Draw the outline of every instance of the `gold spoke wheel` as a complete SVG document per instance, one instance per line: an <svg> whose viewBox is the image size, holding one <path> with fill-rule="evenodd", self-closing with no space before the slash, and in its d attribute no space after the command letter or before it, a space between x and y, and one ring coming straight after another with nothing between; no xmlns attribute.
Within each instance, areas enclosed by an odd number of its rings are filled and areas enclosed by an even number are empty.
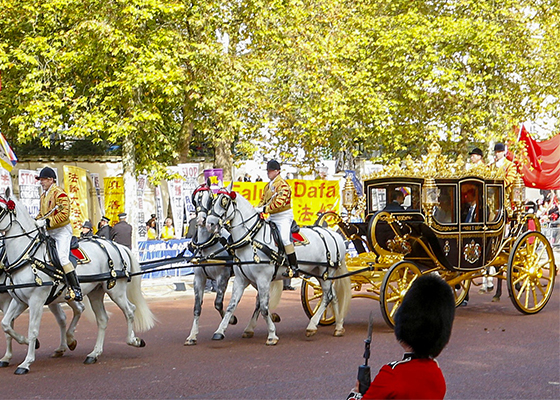
<svg viewBox="0 0 560 400"><path fill-rule="evenodd" d="M542 310L551 297L556 275L556 269L552 247L544 235L536 231L528 231L519 237L514 244L509 257L507 269L507 282L509 295L515 307L521 312L527 314L534 314Z"/></svg>
<svg viewBox="0 0 560 400"><path fill-rule="evenodd" d="M380 305L382 314L385 321L393 329L395 324L394 319L397 309L401 304L404 296L412 284L421 274L420 270L414 263L407 261L402 261L391 266L384 276L380 291Z"/></svg>

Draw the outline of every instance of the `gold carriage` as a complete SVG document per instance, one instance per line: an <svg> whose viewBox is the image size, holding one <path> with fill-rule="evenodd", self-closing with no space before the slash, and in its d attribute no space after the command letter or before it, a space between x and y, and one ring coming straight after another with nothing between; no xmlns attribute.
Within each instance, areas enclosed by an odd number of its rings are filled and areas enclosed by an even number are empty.
<svg viewBox="0 0 560 400"><path fill-rule="evenodd" d="M353 296L379 300L383 317L389 326L394 327L394 317L405 293L417 276L428 273L438 273L454 290L457 307L465 299L472 284L479 285L480 277L497 278L497 293L501 294L501 282L506 279L509 295L514 305L521 313L534 314L543 309L551 297L557 271L552 247L540 230L540 224L534 214L525 211L523 181L519 176L506 192L503 173L484 166L467 170L460 160L452 164L434 143L420 162L415 162L409 157L402 163L397 163L364 179L364 195L359 199L352 183L348 179L343 194L344 207L349 211L345 218L331 211L318 216L317 224L335 229L353 244L354 254L347 254L346 260L351 276ZM303 277L301 294L302 302L306 314L312 316L320 298L321 289L314 277ZM321 325L334 323L332 312L328 311L322 316ZM365 222L350 222L352 214L361 213Z"/></svg>

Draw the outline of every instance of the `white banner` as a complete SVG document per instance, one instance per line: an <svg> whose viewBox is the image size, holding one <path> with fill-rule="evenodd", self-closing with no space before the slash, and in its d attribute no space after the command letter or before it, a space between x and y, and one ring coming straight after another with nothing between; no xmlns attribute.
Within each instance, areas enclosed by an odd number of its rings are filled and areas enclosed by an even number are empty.
<svg viewBox="0 0 560 400"><path fill-rule="evenodd" d="M195 208L192 204L191 198L194 191L198 186L199 165L194 163L190 164L178 164L180 175L184 178L183 185L183 192L185 213L188 215L189 212L195 212Z"/></svg>
<svg viewBox="0 0 560 400"><path fill-rule="evenodd" d="M36 170L19 170L18 182L19 182L20 199L21 203L25 205L31 216L34 218L39 214L40 208L40 194L41 190L40 183L36 178L39 174Z"/></svg>
<svg viewBox="0 0 560 400"><path fill-rule="evenodd" d="M173 223L175 231L175 238L181 238L183 231L183 219L184 215L183 194L183 179L175 179L167 182L173 218ZM179 172L177 167L169 167L168 169L174 173L179 173Z"/></svg>
<svg viewBox="0 0 560 400"><path fill-rule="evenodd" d="M163 200L160 186L156 186L155 189L155 193L156 213L158 229L158 232L162 232L162 230L164 223L164 219Z"/></svg>
<svg viewBox="0 0 560 400"><path fill-rule="evenodd" d="M103 216L105 212L104 209L104 199L101 193L101 189L100 176L98 173L90 173L90 174L96 194L98 200L99 208L100 211L102 216Z"/></svg>
<svg viewBox="0 0 560 400"><path fill-rule="evenodd" d="M10 189L10 191L13 195L13 190L11 177L10 172L5 169L0 167L0 195L4 196L6 192L7 189Z"/></svg>
<svg viewBox="0 0 560 400"><path fill-rule="evenodd" d="M144 213L143 198L144 194L147 184L147 175L139 175L137 181L137 193L138 207L137 212L138 240L143 242L147 237L147 228L145 222L146 222Z"/></svg>

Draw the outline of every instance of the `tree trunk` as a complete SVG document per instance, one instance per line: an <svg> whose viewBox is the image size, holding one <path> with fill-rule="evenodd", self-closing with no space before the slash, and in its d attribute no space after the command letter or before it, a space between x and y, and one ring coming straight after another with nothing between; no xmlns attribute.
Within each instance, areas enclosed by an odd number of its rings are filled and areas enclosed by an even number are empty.
<svg viewBox="0 0 560 400"><path fill-rule="evenodd" d="M217 168L222 168L223 172L223 179L226 181L232 181L232 170L233 164L232 157L232 153L231 149L232 143L231 139L225 137L217 138L215 142L215 157L214 166Z"/></svg>
<svg viewBox="0 0 560 400"><path fill-rule="evenodd" d="M190 145L192 138L193 133L192 112L192 104L189 102L182 107L183 119L180 131L180 137L178 147L178 163L185 163L189 161L190 153Z"/></svg>

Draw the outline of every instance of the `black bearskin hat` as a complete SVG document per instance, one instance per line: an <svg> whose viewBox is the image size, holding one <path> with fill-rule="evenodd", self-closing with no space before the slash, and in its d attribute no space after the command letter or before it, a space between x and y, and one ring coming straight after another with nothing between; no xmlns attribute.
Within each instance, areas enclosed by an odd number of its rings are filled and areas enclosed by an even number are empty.
<svg viewBox="0 0 560 400"><path fill-rule="evenodd" d="M409 345L417 356L421 358L437 357L450 340L455 310L455 299L451 287L436 274L427 274L417 278L405 295L402 303L398 309L395 318L395 334L397 339Z"/></svg>

